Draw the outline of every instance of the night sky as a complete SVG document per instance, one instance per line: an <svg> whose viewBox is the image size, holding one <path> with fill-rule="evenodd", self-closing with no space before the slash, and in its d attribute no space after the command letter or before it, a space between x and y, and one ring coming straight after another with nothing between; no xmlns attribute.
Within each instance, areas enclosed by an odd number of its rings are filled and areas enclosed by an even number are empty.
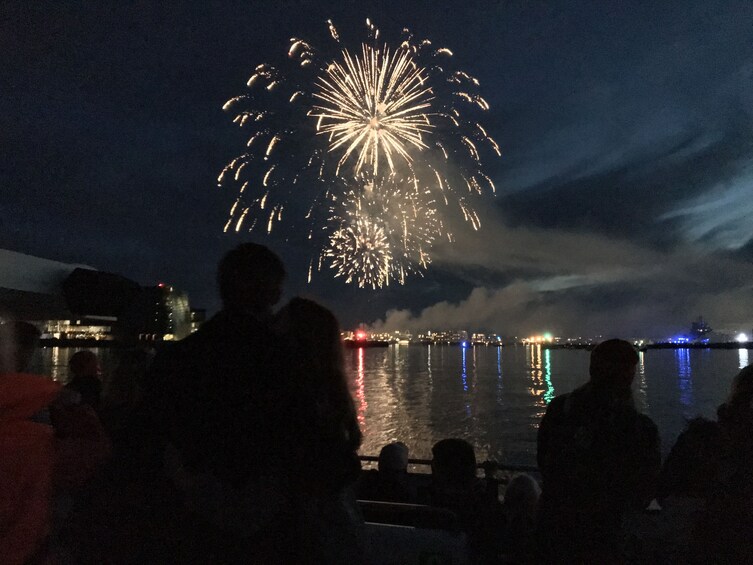
<svg viewBox="0 0 753 565"><path fill-rule="evenodd" d="M187 291L194 307L218 308L213 271L223 252L246 239L265 243L281 255L290 270L286 295L313 295L335 310L345 327L364 321L391 328L455 327L521 335L530 332L663 336L685 328L701 313L715 328L753 328L753 8L751 1L548 1L254 2L53 2L4 2L0 8L0 176L0 247L66 262L83 263L148 284L164 281ZM221 107L228 98L241 93L255 66L286 51L289 37L325 39L327 17L343 29L361 30L368 16L386 33L406 28L452 49L460 66L478 77L491 109L483 123L501 146L503 156L488 169L499 191L478 204L482 230L454 224L456 243L437 246L428 275L379 291L359 289L322 273L306 284L310 248L277 235L222 233L233 190L216 188L220 168L242 151L244 138Z"/></svg>

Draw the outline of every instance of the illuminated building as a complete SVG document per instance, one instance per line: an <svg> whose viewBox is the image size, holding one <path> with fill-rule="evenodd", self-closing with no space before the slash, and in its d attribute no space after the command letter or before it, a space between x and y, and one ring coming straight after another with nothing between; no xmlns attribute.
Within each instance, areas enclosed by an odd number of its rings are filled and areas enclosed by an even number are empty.
<svg viewBox="0 0 753 565"><path fill-rule="evenodd" d="M137 339L141 341L153 341L162 340L169 341L182 339L191 333L192 323L190 306L187 295L171 286L161 283L156 286L143 288L141 293L129 306L120 321L120 327L124 336Z"/></svg>
<svg viewBox="0 0 753 565"><path fill-rule="evenodd" d="M151 340L178 339L191 332L191 319L188 297L183 293L165 285L144 288L134 281L119 275L100 271L88 266L58 262L6 250L0 250L0 319L24 320L35 324L42 333L43 342L63 344L78 340L97 341L147 339Z"/></svg>
<svg viewBox="0 0 753 565"><path fill-rule="evenodd" d="M197 331L206 320L206 309L201 309L191 308L190 312L191 330L190 328L191 333Z"/></svg>

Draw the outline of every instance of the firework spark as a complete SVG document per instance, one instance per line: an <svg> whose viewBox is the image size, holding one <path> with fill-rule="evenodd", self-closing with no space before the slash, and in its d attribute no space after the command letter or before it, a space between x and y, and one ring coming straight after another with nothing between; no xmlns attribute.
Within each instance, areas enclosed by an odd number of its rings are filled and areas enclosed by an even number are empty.
<svg viewBox="0 0 753 565"><path fill-rule="evenodd" d="M249 93L231 98L224 106L238 126L250 132L244 153L230 162L217 178L220 186L236 185L239 189L231 207L225 230L260 229L270 231L285 217L299 234L303 225L320 258L349 282L378 287L426 269L433 240L445 234L441 218L444 213L458 213L477 230L480 224L471 200L496 188L482 166L488 155L499 156L499 147L479 121L479 114L487 111L490 105L478 94L479 80L453 67L454 53L427 40L416 41L407 29L395 44L380 38L379 30L367 20L368 39L353 46L347 43L331 22L327 24L336 49L320 50L304 39L292 38L285 58L275 65L259 64L247 82ZM430 220L412 220L403 212L419 206ZM363 188L371 182L372 191Z"/></svg>
<svg viewBox="0 0 753 565"><path fill-rule="evenodd" d="M339 277L344 277L347 283L354 282L360 287L382 288L394 280L402 284L409 274L422 274L431 262L430 251L435 241L443 233L443 226L436 212L436 207L429 191L415 191L413 179L401 179L392 175L385 179L361 176L355 179L353 186L341 199L331 205L329 222L332 226L332 235L322 255Z"/></svg>
<svg viewBox="0 0 753 565"><path fill-rule="evenodd" d="M426 85L426 70L415 63L410 53L404 49L391 53L389 48L377 49L364 44L360 56L353 56L346 49L342 53L342 61L332 63L315 83L317 88L313 95L317 102L312 115L317 118L319 133L328 134L330 152L343 148L343 154L338 163L338 170L356 151L358 155L354 170L357 175L367 164L375 176L378 172L380 158L386 158L391 173L396 172L393 154L397 154L409 164L412 160L407 145L420 150L428 148L421 136L433 128L427 113L432 98L430 89Z"/></svg>
<svg viewBox="0 0 753 565"><path fill-rule="evenodd" d="M353 223L345 225L333 232L330 238L330 247L325 251L325 255L331 259L331 267L337 271L336 276L341 276L345 278L346 283L357 282L359 287L370 286L374 289L381 288L389 283L392 263L392 253L383 227L364 217L356 217Z"/></svg>

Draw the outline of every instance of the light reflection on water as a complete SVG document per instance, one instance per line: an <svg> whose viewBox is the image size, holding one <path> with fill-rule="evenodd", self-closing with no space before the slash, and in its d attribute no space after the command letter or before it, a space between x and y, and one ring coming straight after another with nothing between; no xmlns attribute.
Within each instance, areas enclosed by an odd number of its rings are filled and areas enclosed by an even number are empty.
<svg viewBox="0 0 753 565"><path fill-rule="evenodd" d="M467 349L468 348L464 347L461 349L462 353L462 363L461 378L464 392L468 392L467 369L467 358L466 360L467 353Z"/></svg>
<svg viewBox="0 0 753 565"><path fill-rule="evenodd" d="M357 402L357 418L362 429L365 427L365 418L366 410L368 407L366 400L364 384L365 375L364 370L364 364L365 350L362 348L358 350L358 361L356 377L356 390L355 394Z"/></svg>
<svg viewBox="0 0 753 565"><path fill-rule="evenodd" d="M644 413L648 410L647 389L645 359L645 351L639 351L638 354L639 360L637 370L637 390L634 396L637 408Z"/></svg>
<svg viewBox="0 0 753 565"><path fill-rule="evenodd" d="M544 395L544 400L547 405L555 398L555 392L554 387L551 380L551 350L547 349L544 354L545 364L545 368L544 377L546 384L547 389Z"/></svg>
<svg viewBox="0 0 753 565"><path fill-rule="evenodd" d="M376 455L384 444L399 439L410 447L412 457L429 458L432 445L441 438L462 437L474 445L478 460L491 458L510 463L535 464L536 434L541 416L554 395L569 392L587 381L589 352L579 350L542 350L541 346L475 347L472 352L451 346L398 346L345 351L346 368L364 437L362 453ZM640 354L635 389L636 405L657 423L662 439L662 448L665 455L686 425L686 419L699 415L713 418L717 407L727 396L731 380L740 368L748 364L749 350L650 350ZM32 371L50 375L61 382L67 381L67 362L76 349L42 348L33 361ZM95 350L102 360L106 378L114 365L113 350Z"/></svg>
<svg viewBox="0 0 753 565"><path fill-rule="evenodd" d="M693 417L692 411L693 407L693 387L692 374L690 360L690 350L686 348L675 349L675 354L677 362L678 385L680 402L685 409L684 413L685 417L689 419Z"/></svg>
<svg viewBox="0 0 753 565"><path fill-rule="evenodd" d="M536 433L547 404L557 395L568 392L588 381L589 352L579 350L547 350L540 346L478 347L465 349L455 346L412 346L373 348L346 355L347 369L352 372L357 403L364 406L365 432L362 453L376 454L387 441L400 440L409 445L413 457L430 457L432 443L447 437L462 437L475 445L478 459L492 458L512 463L535 464ZM651 350L640 353L635 388L636 405L654 419L660 430L665 455L690 418L699 415L714 417L716 408L727 395L730 382L739 369L743 354L735 350ZM384 372L387 359L389 370L401 373L388 379Z"/></svg>

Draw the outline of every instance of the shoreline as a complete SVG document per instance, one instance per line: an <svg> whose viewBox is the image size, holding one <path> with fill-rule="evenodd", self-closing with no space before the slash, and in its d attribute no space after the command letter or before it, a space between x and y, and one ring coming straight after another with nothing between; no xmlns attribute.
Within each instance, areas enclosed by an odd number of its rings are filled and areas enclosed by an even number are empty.
<svg viewBox="0 0 753 565"><path fill-rule="evenodd" d="M156 347L162 341L139 342L135 343L117 340L74 339L62 339L48 338L40 340L39 346L43 348L53 347L76 348L130 348L136 346ZM474 347L508 347L525 346L531 344L513 343L468 343L464 345L459 342L440 342L436 343L418 342L407 344L390 343L383 341L376 342L350 343L346 339L343 346L347 349L372 348L380 348L398 345L403 346L433 346L469 348ZM679 343L664 342L645 344L636 347L640 352L652 349L724 349L728 350L753 349L753 341L746 342ZM590 343L568 343L564 344L542 343L538 345L543 349L561 349L588 350L593 348L596 344Z"/></svg>

